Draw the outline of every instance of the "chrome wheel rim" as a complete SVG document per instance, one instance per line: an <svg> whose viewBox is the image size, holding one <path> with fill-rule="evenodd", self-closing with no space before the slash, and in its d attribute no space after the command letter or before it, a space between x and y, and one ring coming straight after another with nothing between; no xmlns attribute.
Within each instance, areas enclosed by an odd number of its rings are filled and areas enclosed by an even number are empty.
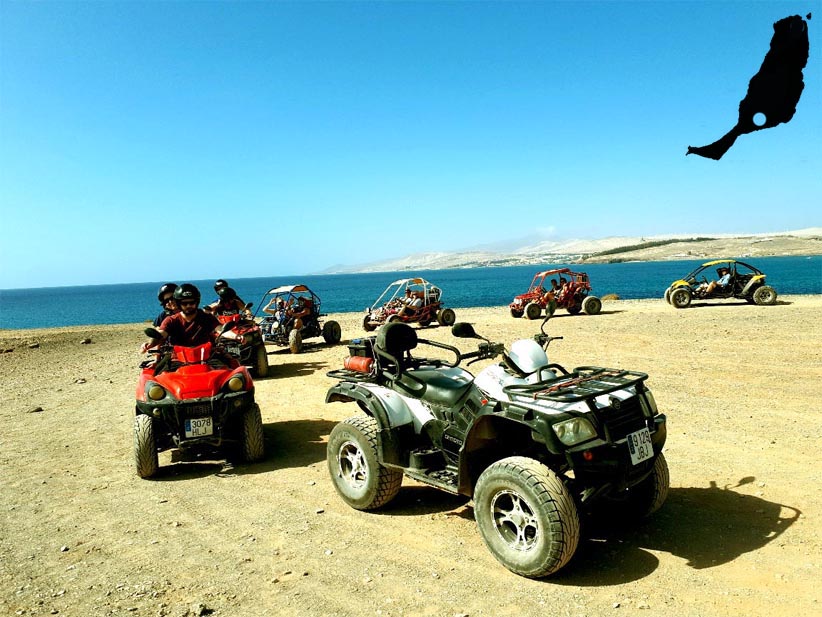
<svg viewBox="0 0 822 617"><path fill-rule="evenodd" d="M539 523L533 509L523 497L517 493L507 490L496 493L491 502L491 511L494 528L499 536L508 547L517 551L528 551L533 549L539 541L541 533Z"/></svg>
<svg viewBox="0 0 822 617"><path fill-rule="evenodd" d="M368 474L368 468L363 451L354 442L347 441L340 446L337 456L338 472L338 477L346 483L351 488L357 490L361 489L366 485Z"/></svg>

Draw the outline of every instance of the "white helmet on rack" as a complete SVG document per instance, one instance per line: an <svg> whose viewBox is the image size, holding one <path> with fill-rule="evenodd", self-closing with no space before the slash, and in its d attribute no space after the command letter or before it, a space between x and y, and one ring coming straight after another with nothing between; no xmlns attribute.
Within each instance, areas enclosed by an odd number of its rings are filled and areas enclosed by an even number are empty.
<svg viewBox="0 0 822 617"><path fill-rule="evenodd" d="M549 361L545 350L535 341L531 339L518 340L511 344L511 348L508 357L516 366L512 368L518 369L523 373L527 375L532 374L549 365Z"/></svg>

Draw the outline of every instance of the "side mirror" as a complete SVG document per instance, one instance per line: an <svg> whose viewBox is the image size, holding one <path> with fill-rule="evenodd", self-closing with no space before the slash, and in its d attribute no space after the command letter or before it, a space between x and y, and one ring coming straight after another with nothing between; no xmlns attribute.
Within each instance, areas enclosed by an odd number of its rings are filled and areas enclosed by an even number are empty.
<svg viewBox="0 0 822 617"><path fill-rule="evenodd" d="M470 323L464 322L458 322L453 325L451 331L452 335L458 338L480 338L476 333L473 327Z"/></svg>
<svg viewBox="0 0 822 617"><path fill-rule="evenodd" d="M255 302L250 302L245 305L245 309L248 310L249 310L253 307L254 303Z"/></svg>
<svg viewBox="0 0 822 617"><path fill-rule="evenodd" d="M147 327L149 328L145 328L144 333L149 337L153 339L160 339L162 338L160 334L156 329L152 327Z"/></svg>

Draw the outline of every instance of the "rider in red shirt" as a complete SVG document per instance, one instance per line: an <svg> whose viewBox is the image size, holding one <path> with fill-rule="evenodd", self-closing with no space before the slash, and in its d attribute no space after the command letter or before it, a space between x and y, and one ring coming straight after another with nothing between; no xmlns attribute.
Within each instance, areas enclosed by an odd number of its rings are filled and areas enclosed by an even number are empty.
<svg viewBox="0 0 822 617"><path fill-rule="evenodd" d="M220 323L215 316L208 314L198 308L201 296L199 290L193 284L185 283L176 288L174 292L174 297L181 311L165 318L157 331L162 339L168 338L173 345L193 347L209 342L213 343L219 334ZM143 352L158 342L156 340L143 345Z"/></svg>

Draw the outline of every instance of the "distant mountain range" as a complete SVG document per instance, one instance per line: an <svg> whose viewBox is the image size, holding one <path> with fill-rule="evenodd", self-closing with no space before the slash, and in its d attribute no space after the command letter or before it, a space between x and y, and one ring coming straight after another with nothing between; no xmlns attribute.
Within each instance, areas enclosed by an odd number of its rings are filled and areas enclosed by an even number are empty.
<svg viewBox="0 0 822 617"><path fill-rule="evenodd" d="M539 264L582 263L613 263L629 261L658 261L733 257L737 258L794 255L822 255L822 226L798 230L761 234L666 235L643 237L613 237L598 239L543 240L533 236L516 241L510 241L454 252L433 252L412 254L401 257L368 263L336 265L324 270L321 274L403 271Z"/></svg>

